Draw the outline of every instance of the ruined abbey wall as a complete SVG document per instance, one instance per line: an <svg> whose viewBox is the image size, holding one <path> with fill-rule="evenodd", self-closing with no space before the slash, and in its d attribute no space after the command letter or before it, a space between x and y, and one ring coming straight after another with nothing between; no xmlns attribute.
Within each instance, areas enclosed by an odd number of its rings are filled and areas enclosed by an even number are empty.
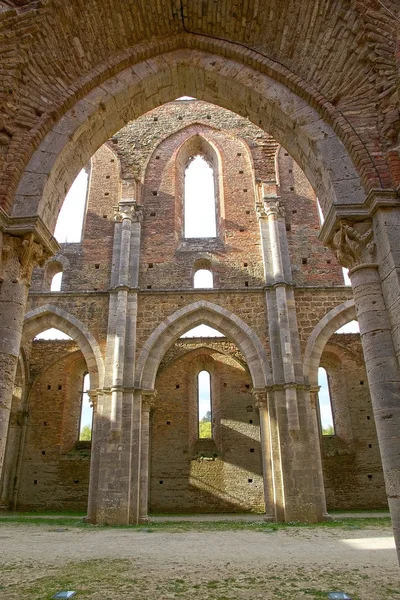
<svg viewBox="0 0 400 600"><path fill-rule="evenodd" d="M136 310L136 363L153 332L179 310L200 301L211 302L245 323L260 342L268 361L272 361L276 341L271 339L265 289L265 267L257 206L260 200L260 181L281 199L285 215L279 226L287 247L287 270L292 280L300 350L304 352L308 339L322 318L331 310L352 298L334 254L319 241L320 221L315 194L301 169L275 140L244 118L204 102L188 100L172 102L152 111L126 126L95 153L89 167L89 188L81 243L61 244L61 252L34 273L28 311L59 309L73 318L94 338L101 357L106 360L111 280L113 270L114 212L122 198L134 196L142 211ZM251 391L252 382L247 364L236 345L229 341L174 340L159 367L155 385L157 395L150 416L149 506L154 512L263 511L264 498L259 414ZM13 466L18 485L12 496L18 508L84 509L88 493L90 449L77 445L82 379L87 368L82 348L69 342L34 341L27 360L33 375L25 382L28 417L25 436L19 443L20 465ZM360 341L355 335L338 335L331 339L323 354L321 364L328 371L337 435L321 438L322 460L328 509L385 506L383 479ZM187 160L198 152L213 166L216 185L217 237L185 239L183 231L184 175ZM213 394L215 427L213 440L197 440L195 374L201 364L214 377ZM193 289L193 277L197 267L213 271L214 289ZM49 292L50 274L63 270L61 292ZM69 332L69 324L60 317L59 326Z"/></svg>

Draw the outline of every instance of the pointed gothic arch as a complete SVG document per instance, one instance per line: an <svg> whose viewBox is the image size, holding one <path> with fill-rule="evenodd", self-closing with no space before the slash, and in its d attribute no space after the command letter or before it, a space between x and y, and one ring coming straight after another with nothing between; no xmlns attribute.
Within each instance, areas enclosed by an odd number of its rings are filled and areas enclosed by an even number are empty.
<svg viewBox="0 0 400 600"><path fill-rule="evenodd" d="M357 318L356 313L354 300L351 299L334 308L324 316L314 329L309 338L305 350L303 364L303 371L306 383L312 386L318 386L318 369L323 351L331 335L337 331L340 327Z"/></svg>
<svg viewBox="0 0 400 600"><path fill-rule="evenodd" d="M254 66L247 65L245 56L237 56L237 62L219 56L218 44L212 53L187 48L170 52L166 55L156 54L149 65L146 61L121 70L80 98L73 101L34 152L19 181L12 213L15 217L38 215L49 230L53 231L58 214L66 193L79 171L99 147L128 122L160 104L186 94L217 104L248 118L266 131L270 132L290 153L303 170L318 195L325 214L336 203L362 204L366 197L358 172L351 159L352 143L348 138L346 125L334 109L305 94L306 100L293 90L291 80L278 75L273 69L266 69L263 61L254 53ZM364 152L357 138L354 153L354 159ZM365 159L370 163L371 157L365 151ZM373 164L371 172L377 172Z"/></svg>
<svg viewBox="0 0 400 600"><path fill-rule="evenodd" d="M94 337L82 322L62 309L53 305L48 304L32 310L27 313L25 317L21 346L42 331L53 327L65 333L75 340L78 344L86 362L91 379L91 386L94 390L98 388L103 384L104 376L104 364L100 349L97 342Z"/></svg>
<svg viewBox="0 0 400 600"><path fill-rule="evenodd" d="M145 343L137 363L135 381L135 386L144 390L153 390L159 364L166 351L171 345L176 340L186 331L200 324L206 324L219 330L234 341L245 358L252 378L253 388L263 388L271 383L271 378L269 362L266 352L259 338L243 320L229 311L215 304L205 301L198 301L184 308L178 310L160 324L149 337Z"/></svg>

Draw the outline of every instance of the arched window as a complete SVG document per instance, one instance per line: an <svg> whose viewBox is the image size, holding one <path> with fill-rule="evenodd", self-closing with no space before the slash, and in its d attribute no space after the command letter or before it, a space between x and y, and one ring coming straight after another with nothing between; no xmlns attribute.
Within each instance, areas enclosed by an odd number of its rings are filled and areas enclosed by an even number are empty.
<svg viewBox="0 0 400 600"><path fill-rule="evenodd" d="M211 271L207 269L198 269L194 275L194 289L200 288L204 288L211 289L213 288L213 276Z"/></svg>
<svg viewBox="0 0 400 600"><path fill-rule="evenodd" d="M55 292L57 292L61 290L62 278L63 274L62 271L60 271L54 275L51 282L50 287L50 291Z"/></svg>
<svg viewBox="0 0 400 600"><path fill-rule="evenodd" d="M210 373L207 371L203 370L198 373L197 379L198 399L198 435L200 439L207 439L212 438L212 420L211 397L211 380Z"/></svg>
<svg viewBox="0 0 400 600"><path fill-rule="evenodd" d="M184 238L209 238L216 237L216 203L215 198L214 175L213 169L202 156L198 155L191 159L185 171L184 196Z"/></svg>
<svg viewBox="0 0 400 600"><path fill-rule="evenodd" d="M321 430L323 436L335 435L335 430L332 407L328 376L326 371L323 367L319 367L318 372L318 383L320 387L319 394L319 407Z"/></svg>
<svg viewBox="0 0 400 600"><path fill-rule="evenodd" d="M63 203L57 222L54 235L59 243L76 243L81 241L84 217L87 197L89 176L87 170L82 169L74 181Z"/></svg>
<svg viewBox="0 0 400 600"><path fill-rule="evenodd" d="M82 391L81 410L79 428L79 441L90 441L92 436L93 409L90 405L90 401L89 397L87 393L90 388L90 378L88 373L85 373L83 380Z"/></svg>
<svg viewBox="0 0 400 600"><path fill-rule="evenodd" d="M63 332L55 328L52 328L45 330L35 336L34 340L72 340L72 338Z"/></svg>

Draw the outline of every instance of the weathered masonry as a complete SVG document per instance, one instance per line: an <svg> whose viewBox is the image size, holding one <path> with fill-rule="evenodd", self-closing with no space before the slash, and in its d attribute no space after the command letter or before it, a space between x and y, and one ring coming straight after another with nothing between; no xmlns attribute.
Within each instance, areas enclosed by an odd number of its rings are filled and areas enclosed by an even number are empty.
<svg viewBox="0 0 400 600"><path fill-rule="evenodd" d="M326 517L325 489L332 508L379 507L386 503L374 421L365 422L372 410L358 335L350 334L331 337L320 358L330 376L336 435L322 436L316 398L319 382L304 379L302 360L306 342L330 310L343 315L353 303L335 255L318 241L319 220L316 196L300 168L269 134L230 112L193 99L171 102L131 123L97 151L91 162L82 242L62 244L61 251L34 272L23 333L23 344L6 459L7 468L3 489L3 503L18 508L86 508L89 494L89 517L96 522L134 522L146 519L149 511L262 511L271 519L316 521ZM206 172L194 185L202 186L198 220L204 211L207 172L212 180L214 230L204 236L201 227L191 235L186 223L190 216L188 176L196 158L204 161ZM84 374L91 376L90 398L95 408L93 443L78 440ZM209 373L211 402L207 436L199 437L200 372ZM51 325L67 333L73 340L34 340L34 334ZM211 326L224 337L180 337L199 324ZM50 282L57 272L63 275L60 291L50 292ZM196 274L211 273L211 283L196 285ZM310 367L309 379L316 380L317 363Z"/></svg>
<svg viewBox="0 0 400 600"><path fill-rule="evenodd" d="M0 2L0 102L0 440L1 504L4 509L87 508L92 523L138 523L151 512L258 511L273 520L322 521L332 508L390 507L396 541L400 543L400 371L399 250L400 122L398 88L398 2L302 0L294 5L273 0L262 6L251 0L241 7L205 0L200 7L190 0L167 3L88 0L61 5L58 1L7 0ZM81 241L59 244L53 234L67 191L83 168L88 182ZM325 426L318 370L327 374L333 421ZM89 408L88 396L93 411L91 439L81 439L82 403ZM68 339L44 340L36 337L50 327L66 333ZM361 334L335 332L357 318ZM344 285L342 266L349 270L351 286ZM61 288L55 292L54 277L61 278ZM215 329L210 338L204 326Z"/></svg>

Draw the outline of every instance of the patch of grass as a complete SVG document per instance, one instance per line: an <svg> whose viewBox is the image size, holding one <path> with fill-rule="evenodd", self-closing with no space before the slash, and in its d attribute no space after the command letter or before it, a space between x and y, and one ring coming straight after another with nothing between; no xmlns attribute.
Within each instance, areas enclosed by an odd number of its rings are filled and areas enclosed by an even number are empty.
<svg viewBox="0 0 400 600"><path fill-rule="evenodd" d="M337 519L316 523L310 523L290 522L286 523L264 522L260 520L250 521L234 520L204 521L157 521L146 524L117 526L105 525L93 525L83 521L84 513L80 512L66 512L61 513L53 512L34 513L0 513L0 525L4 523L20 525L43 525L68 528L109 528L130 529L150 533L157 531L175 532L196 531L255 531L269 533L287 529L302 528L331 528L362 529L372 527L391 527L391 517L356 517Z"/></svg>
<svg viewBox="0 0 400 600"><path fill-rule="evenodd" d="M61 566L47 567L42 566L42 571L14 583L9 583L4 586L4 597L8 600L49 600L55 592L61 589L72 589L78 591L79 600L163 600L167 598L178 598L182 600L246 600L253 598L293 600L318 600L327 596L327 591L334 589L345 589L354 600L361 600L370 589L371 584L363 580L358 569L339 570L333 571L327 568L316 572L312 565L297 570L288 577L288 569L276 564L270 564L267 574L264 569L237 572L235 577L227 577L230 573L221 566L220 579L207 579L207 572L194 574L189 568L183 577L171 579L161 572L149 577L148 568L137 559L94 559L85 561L69 563ZM400 594L398 590L394 589L396 579L392 577L388 580L386 573L378 574L374 584L376 591L376 600L389 600ZM388 585L381 585L385 579ZM360 596L354 593L355 588ZM20 569L25 567L20 563Z"/></svg>

